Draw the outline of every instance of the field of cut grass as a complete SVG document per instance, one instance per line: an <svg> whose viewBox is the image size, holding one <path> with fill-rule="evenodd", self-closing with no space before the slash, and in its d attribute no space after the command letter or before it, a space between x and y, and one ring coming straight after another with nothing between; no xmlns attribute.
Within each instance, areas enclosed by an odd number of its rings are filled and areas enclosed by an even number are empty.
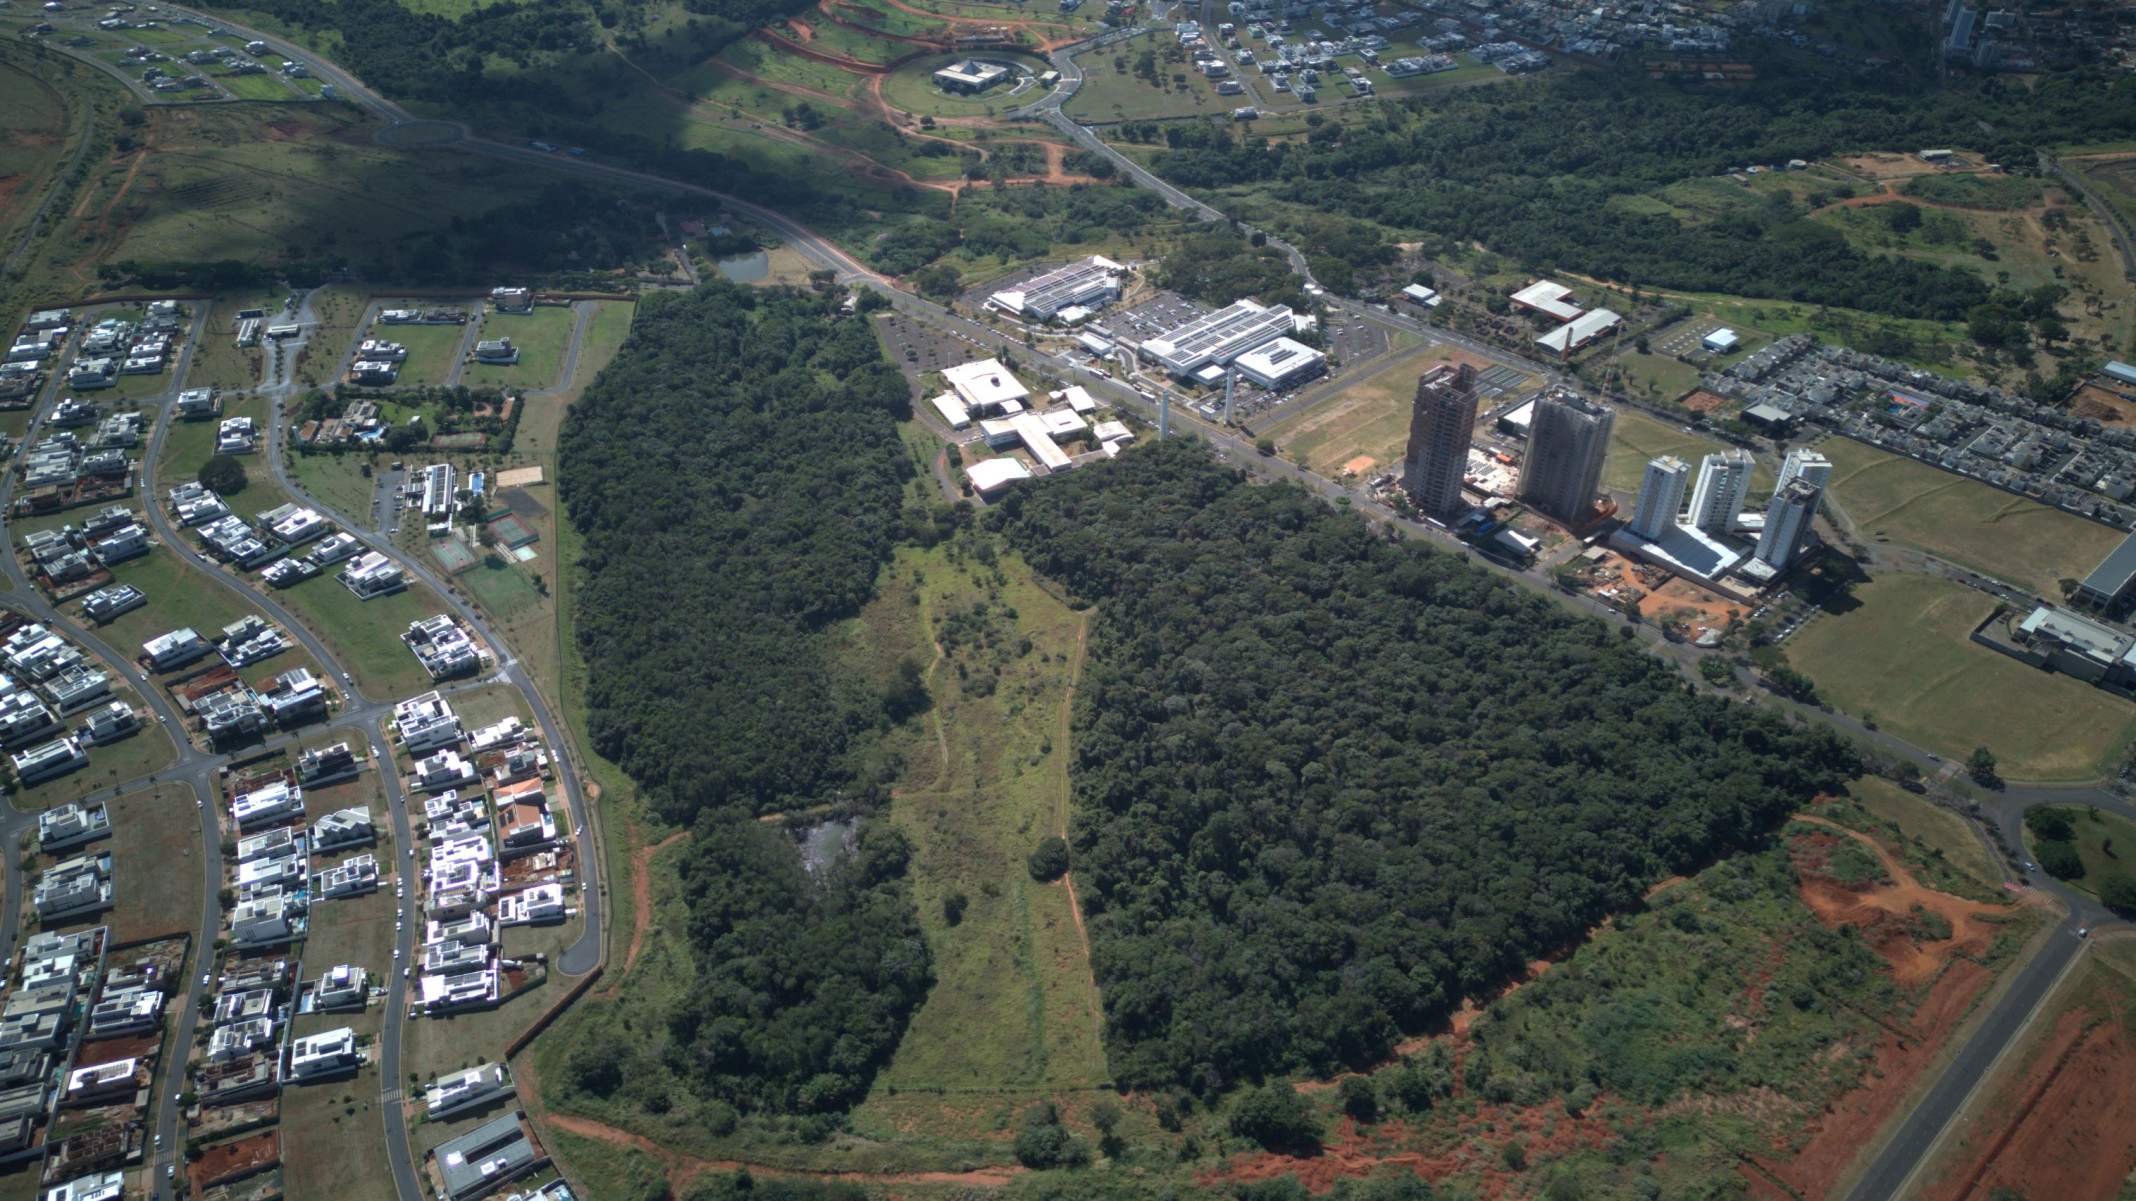
<svg viewBox="0 0 2136 1201"><path fill-rule="evenodd" d="M1730 444L1712 435L1686 431L1683 426L1668 424L1622 405L1616 411L1602 479L1604 490L1619 496L1636 495L1649 460L1666 454L1682 458L1691 468L1694 480L1704 455L1730 449ZM1748 506L1761 505L1765 495L1772 487L1774 478L1770 467L1761 460L1754 470Z"/></svg>
<svg viewBox="0 0 2136 1201"><path fill-rule="evenodd" d="M999 85L982 94L968 95L946 92L933 83L933 72L969 56L958 54L927 56L901 66L883 81L882 98L893 107L917 115L944 117L982 116L996 109L1029 103L1046 93L1033 76L1048 69L1044 61L1033 55L988 51L986 61L1013 62L1022 70L1017 79ZM1022 90L1009 95L1021 83Z"/></svg>
<svg viewBox="0 0 2136 1201"><path fill-rule="evenodd" d="M1969 633L1993 610L1994 601L1974 590L1932 576L1891 574L1856 587L1852 610L1818 615L1783 645L1791 665L1811 676L1822 699L1855 716L1868 718L1905 740L1960 760L1982 744L1997 756L2002 774L2013 780L2065 781L2094 779L2117 768L2136 735L2136 704L2067 676L2040 671L1968 640Z"/></svg>
<svg viewBox="0 0 2136 1201"><path fill-rule="evenodd" d="M1406 447L1418 377L1434 364L1450 358L1450 350L1436 347L1391 361L1372 373L1343 386L1335 395L1298 410L1256 433L1273 438L1286 458L1302 458L1309 469L1332 479L1354 468L1359 475L1398 469Z"/></svg>
<svg viewBox="0 0 2136 1201"><path fill-rule="evenodd" d="M400 593L368 600L359 599L329 571L278 593L276 598L323 642L354 677L354 683L365 695L377 699L397 700L429 688L430 678L400 637L411 623L447 611L444 602L418 581Z"/></svg>
<svg viewBox="0 0 2136 1201"><path fill-rule="evenodd" d="M493 314L486 316L482 336L486 339L508 338L519 351L519 361L507 367L470 362L462 379L469 387L494 386L513 388L549 389L557 386L578 314L573 307L542 306L525 315Z"/></svg>
<svg viewBox="0 0 2136 1201"><path fill-rule="evenodd" d="M468 328L462 325L375 325L364 336L369 338L400 343L409 351L396 381L400 385L445 385L460 360L460 349Z"/></svg>
<svg viewBox="0 0 2136 1201"><path fill-rule="evenodd" d="M156 466L158 481L167 488L195 480L205 463L216 454L215 445L222 420L248 415L254 419L258 444L264 446L269 411L266 399L258 396L240 398L226 395L223 399L221 418L180 419L173 413L165 419L171 423L160 450ZM246 469L248 480L258 483L269 476L269 467L256 452L235 456ZM230 498L233 508L242 508L247 497L244 492Z"/></svg>
<svg viewBox="0 0 2136 1201"><path fill-rule="evenodd" d="M374 490L374 480L363 474L364 468L378 464L380 456L357 452L298 454L291 459L290 473L300 487L311 497L356 521L368 521Z"/></svg>
<svg viewBox="0 0 2136 1201"><path fill-rule="evenodd" d="M212 641L222 628L258 612L241 596L206 573L180 560L174 550L161 546L150 554L118 565L112 570L116 582L135 585L147 596L147 603L96 630L99 637L121 654L138 656L144 641L177 628L190 627ZM240 677L252 684L297 667L323 670L299 644L278 655L240 670Z"/></svg>
<svg viewBox="0 0 2136 1201"><path fill-rule="evenodd" d="M280 312L282 293L256 292L219 298L211 304L207 323L189 364L184 386L188 388L212 387L226 390L250 388L259 383L265 354L259 347L241 348L235 344L236 312L252 308L264 308L271 314Z"/></svg>
<svg viewBox="0 0 2136 1201"><path fill-rule="evenodd" d="M2059 580L2083 577L2126 536L2121 532L1979 482L1836 436L1819 445L1835 467L1828 496L1853 522L1864 541L1882 536L1915 547L2049 597L2060 597Z"/></svg>

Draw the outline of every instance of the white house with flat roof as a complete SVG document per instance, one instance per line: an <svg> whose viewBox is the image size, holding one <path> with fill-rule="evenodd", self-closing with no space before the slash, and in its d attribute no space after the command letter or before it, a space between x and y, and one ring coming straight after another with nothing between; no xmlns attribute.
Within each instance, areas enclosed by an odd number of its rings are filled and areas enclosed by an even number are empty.
<svg viewBox="0 0 2136 1201"><path fill-rule="evenodd" d="M999 412L1012 403L1021 408L1028 400L1030 392L998 359L989 358L944 369L942 375L968 413L984 416Z"/></svg>

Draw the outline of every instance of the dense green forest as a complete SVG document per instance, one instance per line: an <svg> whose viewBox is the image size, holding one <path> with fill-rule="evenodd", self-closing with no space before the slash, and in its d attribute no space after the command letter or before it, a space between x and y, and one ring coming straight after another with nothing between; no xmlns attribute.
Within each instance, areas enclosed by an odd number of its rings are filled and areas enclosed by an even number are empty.
<svg viewBox="0 0 2136 1201"><path fill-rule="evenodd" d="M695 981L660 1012L664 1042L605 1026L570 1060L568 1086L591 1097L626 1099L660 1114L693 1097L709 1122L743 1113L827 1113L857 1102L891 1052L932 977L905 871L909 850L896 830L863 817L855 849L810 878L785 830L753 819L770 810L840 802L864 813L883 799L875 735L926 699L865 683L830 659L824 628L864 602L899 530L901 486L911 471L893 423L909 415L907 383L883 358L866 317L840 315L837 297L713 284L689 293L647 296L618 355L571 410L562 437L559 494L583 541L575 627L588 668L585 707L595 749L624 767L656 813L693 831L679 868Z"/></svg>
<svg viewBox="0 0 2136 1201"><path fill-rule="evenodd" d="M1691 91L1624 70L1563 70L1529 81L1488 88L1449 89L1381 106L1376 118L1356 126L1323 125L1306 139L1271 143L1218 126L1187 124L1125 132L1171 143L1157 167L1167 178L1190 187L1255 186L1300 206L1485 245L1526 264L1579 272L1618 282L1784 299L1897 315L1959 320L1992 298L1990 284L1971 272L1862 252L1785 201L1709 223L1611 203L1611 199L1737 168L1862 149L1907 149L1930 145L1975 148L2021 172L2033 169L2038 146L2136 137L2136 80L2092 72L2049 76L2029 87L1995 78L1926 91L1771 77L1741 91ZM1307 252L1344 258L1346 246L1307 244Z"/></svg>
<svg viewBox="0 0 2136 1201"><path fill-rule="evenodd" d="M885 698L837 673L824 654L822 629L866 600L899 528L900 488L911 470L893 424L909 415L909 386L881 352L866 318L838 315L836 298L712 284L688 294L648 296L619 355L573 407L562 431L559 495L584 540L576 633L589 670L586 706L594 748L626 769L663 818L685 824L707 809L736 808L752 814L852 797L876 785L861 774L871 732L886 724Z"/></svg>
<svg viewBox="0 0 2136 1201"><path fill-rule="evenodd" d="M1243 1079L1296 1070L1320 1073L1382 1059L1402 1033L1417 1031L1640 899L1649 884L1745 845L1806 799L1851 774L1854 754L1831 735L1693 694L1672 668L1612 632L1442 552L1392 541L1294 487L1255 487L1190 443L1171 442L1013 494L995 516L1033 566L1099 606L1075 718L1073 850L1106 1011L1109 1058L1117 1081L1135 1087L1177 1083L1212 1092Z"/></svg>

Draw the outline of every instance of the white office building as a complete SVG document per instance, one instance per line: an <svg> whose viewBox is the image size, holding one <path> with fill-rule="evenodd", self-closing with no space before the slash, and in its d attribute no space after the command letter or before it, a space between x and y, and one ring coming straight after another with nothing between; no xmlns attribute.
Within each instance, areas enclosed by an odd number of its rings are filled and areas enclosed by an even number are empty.
<svg viewBox="0 0 2136 1201"><path fill-rule="evenodd" d="M1175 329L1140 343L1140 353L1156 361L1177 378L1189 378L1208 366L1227 366L1236 358L1295 331L1296 317L1288 306L1266 306L1246 298L1227 307L1195 319Z"/></svg>

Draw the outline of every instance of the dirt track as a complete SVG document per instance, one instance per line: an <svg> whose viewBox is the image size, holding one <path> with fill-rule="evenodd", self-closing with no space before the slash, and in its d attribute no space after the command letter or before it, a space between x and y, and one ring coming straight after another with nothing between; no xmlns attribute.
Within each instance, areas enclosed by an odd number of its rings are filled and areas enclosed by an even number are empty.
<svg viewBox="0 0 2136 1201"><path fill-rule="evenodd" d="M643 845L633 850L630 859L633 906L633 931L625 958L612 983L600 994L602 999L612 999L619 991L640 956L652 920L651 871L652 861L658 854L687 837L687 831L676 831L657 844Z"/></svg>

